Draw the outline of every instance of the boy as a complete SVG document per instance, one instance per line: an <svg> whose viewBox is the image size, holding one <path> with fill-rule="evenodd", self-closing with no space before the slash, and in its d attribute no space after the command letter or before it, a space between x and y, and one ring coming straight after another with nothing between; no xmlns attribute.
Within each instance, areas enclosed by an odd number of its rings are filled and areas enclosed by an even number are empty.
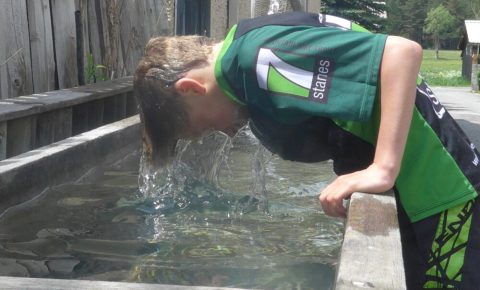
<svg viewBox="0 0 480 290"><path fill-rule="evenodd" d="M408 289L433 288L473 289L479 279L473 273L479 242L477 205L476 198L480 183L477 152L423 81L417 79L422 55L420 45L402 38L369 33L354 23L337 17L296 12L266 16L242 21L232 29L224 41L216 44L206 38L194 36L152 39L147 45L145 54L136 71L134 85L140 106L146 152L153 162L160 162L172 154L178 138L195 138L210 130L220 130L232 135L249 118L252 131L268 149L286 159L307 162L333 159L335 172L340 176L320 193L320 201L326 214L341 217L347 214L342 202L355 192L381 193L393 187L399 202L399 217Z"/></svg>

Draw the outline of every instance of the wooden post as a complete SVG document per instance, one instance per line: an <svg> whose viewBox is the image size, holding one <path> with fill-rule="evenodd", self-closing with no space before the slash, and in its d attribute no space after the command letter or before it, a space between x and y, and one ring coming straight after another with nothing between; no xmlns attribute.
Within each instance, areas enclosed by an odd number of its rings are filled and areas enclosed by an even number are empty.
<svg viewBox="0 0 480 290"><path fill-rule="evenodd" d="M382 195L375 194L355 193L351 197L344 239L337 273L336 290L373 289L386 289L391 290L406 289L401 243L395 199L392 190Z"/></svg>
<svg viewBox="0 0 480 290"><path fill-rule="evenodd" d="M478 91L479 89L479 79L478 75L479 71L478 58L477 49L476 46L472 54L472 63L471 82L472 90L474 91Z"/></svg>

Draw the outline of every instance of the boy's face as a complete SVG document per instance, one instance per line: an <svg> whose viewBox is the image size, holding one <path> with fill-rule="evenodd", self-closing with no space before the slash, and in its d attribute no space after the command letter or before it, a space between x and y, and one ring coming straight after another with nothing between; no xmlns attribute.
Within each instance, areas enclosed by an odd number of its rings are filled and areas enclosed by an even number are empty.
<svg viewBox="0 0 480 290"><path fill-rule="evenodd" d="M232 137L246 122L245 115L240 107L228 99L222 96L218 97L208 96L183 96L183 98L188 118L189 118L188 127L185 133L185 138L194 139L201 137L203 135L212 131L220 131Z"/></svg>

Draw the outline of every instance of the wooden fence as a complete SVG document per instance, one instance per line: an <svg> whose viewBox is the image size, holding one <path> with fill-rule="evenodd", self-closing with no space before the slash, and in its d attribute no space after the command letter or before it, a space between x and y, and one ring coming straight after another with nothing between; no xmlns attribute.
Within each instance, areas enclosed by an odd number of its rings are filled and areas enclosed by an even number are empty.
<svg viewBox="0 0 480 290"><path fill-rule="evenodd" d="M172 7L174 0L137 0L133 1L117 0L102 1L87 0L0 0L0 99L9 98L71 87L79 85L79 69L88 66L87 56L91 55L94 61L89 64L100 64L105 65L107 78L116 78L132 74L146 42L151 36L169 34L173 31ZM76 10L78 15L76 24L75 17Z"/></svg>
<svg viewBox="0 0 480 290"><path fill-rule="evenodd" d="M181 6L191 10L192 5L199 2L210 10L206 34L217 39L222 39L230 27L240 19L267 13L270 0L230 0L44 0L0 0L0 99L3 99L83 85L83 79L91 79L95 74L85 75L85 69L97 65L103 65L107 69L97 69L97 75L105 74L108 80L131 75L143 52L144 45L150 37L161 35L173 35L176 31L176 23L182 19L176 19L176 15L185 15L178 12L175 5L183 2ZM283 9L318 11L319 0L280 0L289 5ZM92 56L90 63L88 56Z"/></svg>

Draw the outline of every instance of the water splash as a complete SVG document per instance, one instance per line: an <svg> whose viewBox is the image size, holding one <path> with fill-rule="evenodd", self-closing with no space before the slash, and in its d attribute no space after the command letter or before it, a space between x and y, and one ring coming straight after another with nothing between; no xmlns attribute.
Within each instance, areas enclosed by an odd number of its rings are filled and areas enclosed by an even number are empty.
<svg viewBox="0 0 480 290"><path fill-rule="evenodd" d="M140 192L149 205L152 212L159 211L163 212L178 209L194 208L198 209L205 205L227 207L231 204L234 210L241 214L254 210L260 209L264 212L268 212L268 204L266 194L266 167L272 155L257 141L246 125L232 138L220 132L215 132L204 137L197 141L189 141L181 140L177 145L174 158L171 163L159 168L155 168L147 162L145 155L141 157L139 178ZM243 192L238 192L233 203L223 197L227 192L230 197L238 190L238 186L232 185L238 177L238 172L231 171L231 167L246 167L250 168L249 188ZM250 165L246 164L242 161L231 159L233 151L243 153Z"/></svg>

